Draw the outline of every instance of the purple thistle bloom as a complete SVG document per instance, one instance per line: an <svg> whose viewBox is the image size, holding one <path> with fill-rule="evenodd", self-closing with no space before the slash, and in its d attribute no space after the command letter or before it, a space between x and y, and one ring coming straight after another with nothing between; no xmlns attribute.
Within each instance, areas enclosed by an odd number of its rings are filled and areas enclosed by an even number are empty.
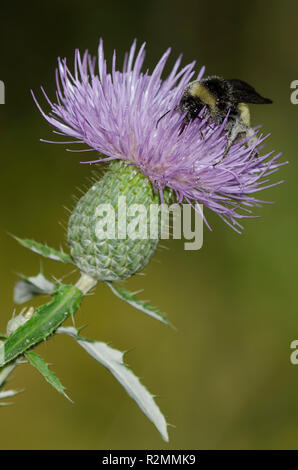
<svg viewBox="0 0 298 470"><path fill-rule="evenodd" d="M275 155L271 152L259 157L263 142L267 137L260 135L255 145L233 143L225 156L228 134L224 128L225 122L220 125L210 124L207 119L195 119L180 132L184 117L179 111L175 110L181 98L184 89L194 75L194 62L180 69L181 55L177 60L169 76L163 80L161 76L170 52L170 48L165 52L151 74L147 71L141 72L145 56L145 43L136 54L136 40L132 45L130 52L126 54L122 71L116 70L116 53L114 52L111 72L107 72L107 65L104 58L103 43L100 39L98 55L98 75L96 69L96 59L91 57L86 50L82 58L78 50L75 54L75 67L73 76L66 65L66 59L58 59L56 104L50 101L43 89L42 90L51 108L51 112L47 114L43 111L34 96L35 101L43 116L60 134L72 137L77 140L68 143L84 143L91 147L87 151L94 150L102 154L98 159L85 163L92 163L116 159L122 159L137 166L150 180L156 190L161 191L166 186L173 189L179 202L186 201L191 204L201 203L215 212L236 230L242 228L238 219L251 216L250 208L262 202L253 197L253 193L272 186L268 176L279 168L283 163L275 163L281 154ZM205 72L203 67L195 79L200 80ZM168 114L158 121L168 110L172 110Z"/></svg>

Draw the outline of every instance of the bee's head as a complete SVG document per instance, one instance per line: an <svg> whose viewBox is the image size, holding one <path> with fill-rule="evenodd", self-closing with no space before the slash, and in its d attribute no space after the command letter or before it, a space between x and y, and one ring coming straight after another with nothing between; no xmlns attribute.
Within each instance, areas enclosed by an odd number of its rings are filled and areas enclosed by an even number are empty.
<svg viewBox="0 0 298 470"><path fill-rule="evenodd" d="M189 122L198 116L203 107L206 107L207 113L213 115L216 111L219 103L226 92L223 80L217 77L208 77L208 78L198 81L191 82L185 89L179 104L179 108L182 113L186 113L185 120Z"/></svg>

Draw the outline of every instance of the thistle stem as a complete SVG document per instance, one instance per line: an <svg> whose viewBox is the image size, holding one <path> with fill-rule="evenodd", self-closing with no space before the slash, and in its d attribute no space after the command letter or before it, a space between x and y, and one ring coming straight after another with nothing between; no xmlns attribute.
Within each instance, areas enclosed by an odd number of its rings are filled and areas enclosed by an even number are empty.
<svg viewBox="0 0 298 470"><path fill-rule="evenodd" d="M85 273L81 273L81 277L80 278L77 282L75 286L76 287L82 291L84 295L96 285L98 281L93 278L89 275Z"/></svg>

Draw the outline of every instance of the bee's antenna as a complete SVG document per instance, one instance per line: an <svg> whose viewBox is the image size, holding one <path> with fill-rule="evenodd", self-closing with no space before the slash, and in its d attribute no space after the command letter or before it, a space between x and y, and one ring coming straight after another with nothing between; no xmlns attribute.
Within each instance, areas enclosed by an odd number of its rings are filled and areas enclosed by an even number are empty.
<svg viewBox="0 0 298 470"><path fill-rule="evenodd" d="M163 114L158 120L156 124L156 128L157 128L160 121L162 119L172 110L168 110L165 114L164 112L164 116Z"/></svg>

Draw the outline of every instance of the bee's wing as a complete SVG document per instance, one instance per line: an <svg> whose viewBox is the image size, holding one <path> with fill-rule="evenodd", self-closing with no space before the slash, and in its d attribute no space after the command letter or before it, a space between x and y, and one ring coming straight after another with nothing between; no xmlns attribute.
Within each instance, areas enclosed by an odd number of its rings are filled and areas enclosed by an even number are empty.
<svg viewBox="0 0 298 470"><path fill-rule="evenodd" d="M272 100L263 97L258 93L256 91L252 86L241 80L237 79L231 79L226 81L228 81L232 88L232 92L233 96L238 103L243 102L243 103L264 104L268 104L272 103Z"/></svg>

